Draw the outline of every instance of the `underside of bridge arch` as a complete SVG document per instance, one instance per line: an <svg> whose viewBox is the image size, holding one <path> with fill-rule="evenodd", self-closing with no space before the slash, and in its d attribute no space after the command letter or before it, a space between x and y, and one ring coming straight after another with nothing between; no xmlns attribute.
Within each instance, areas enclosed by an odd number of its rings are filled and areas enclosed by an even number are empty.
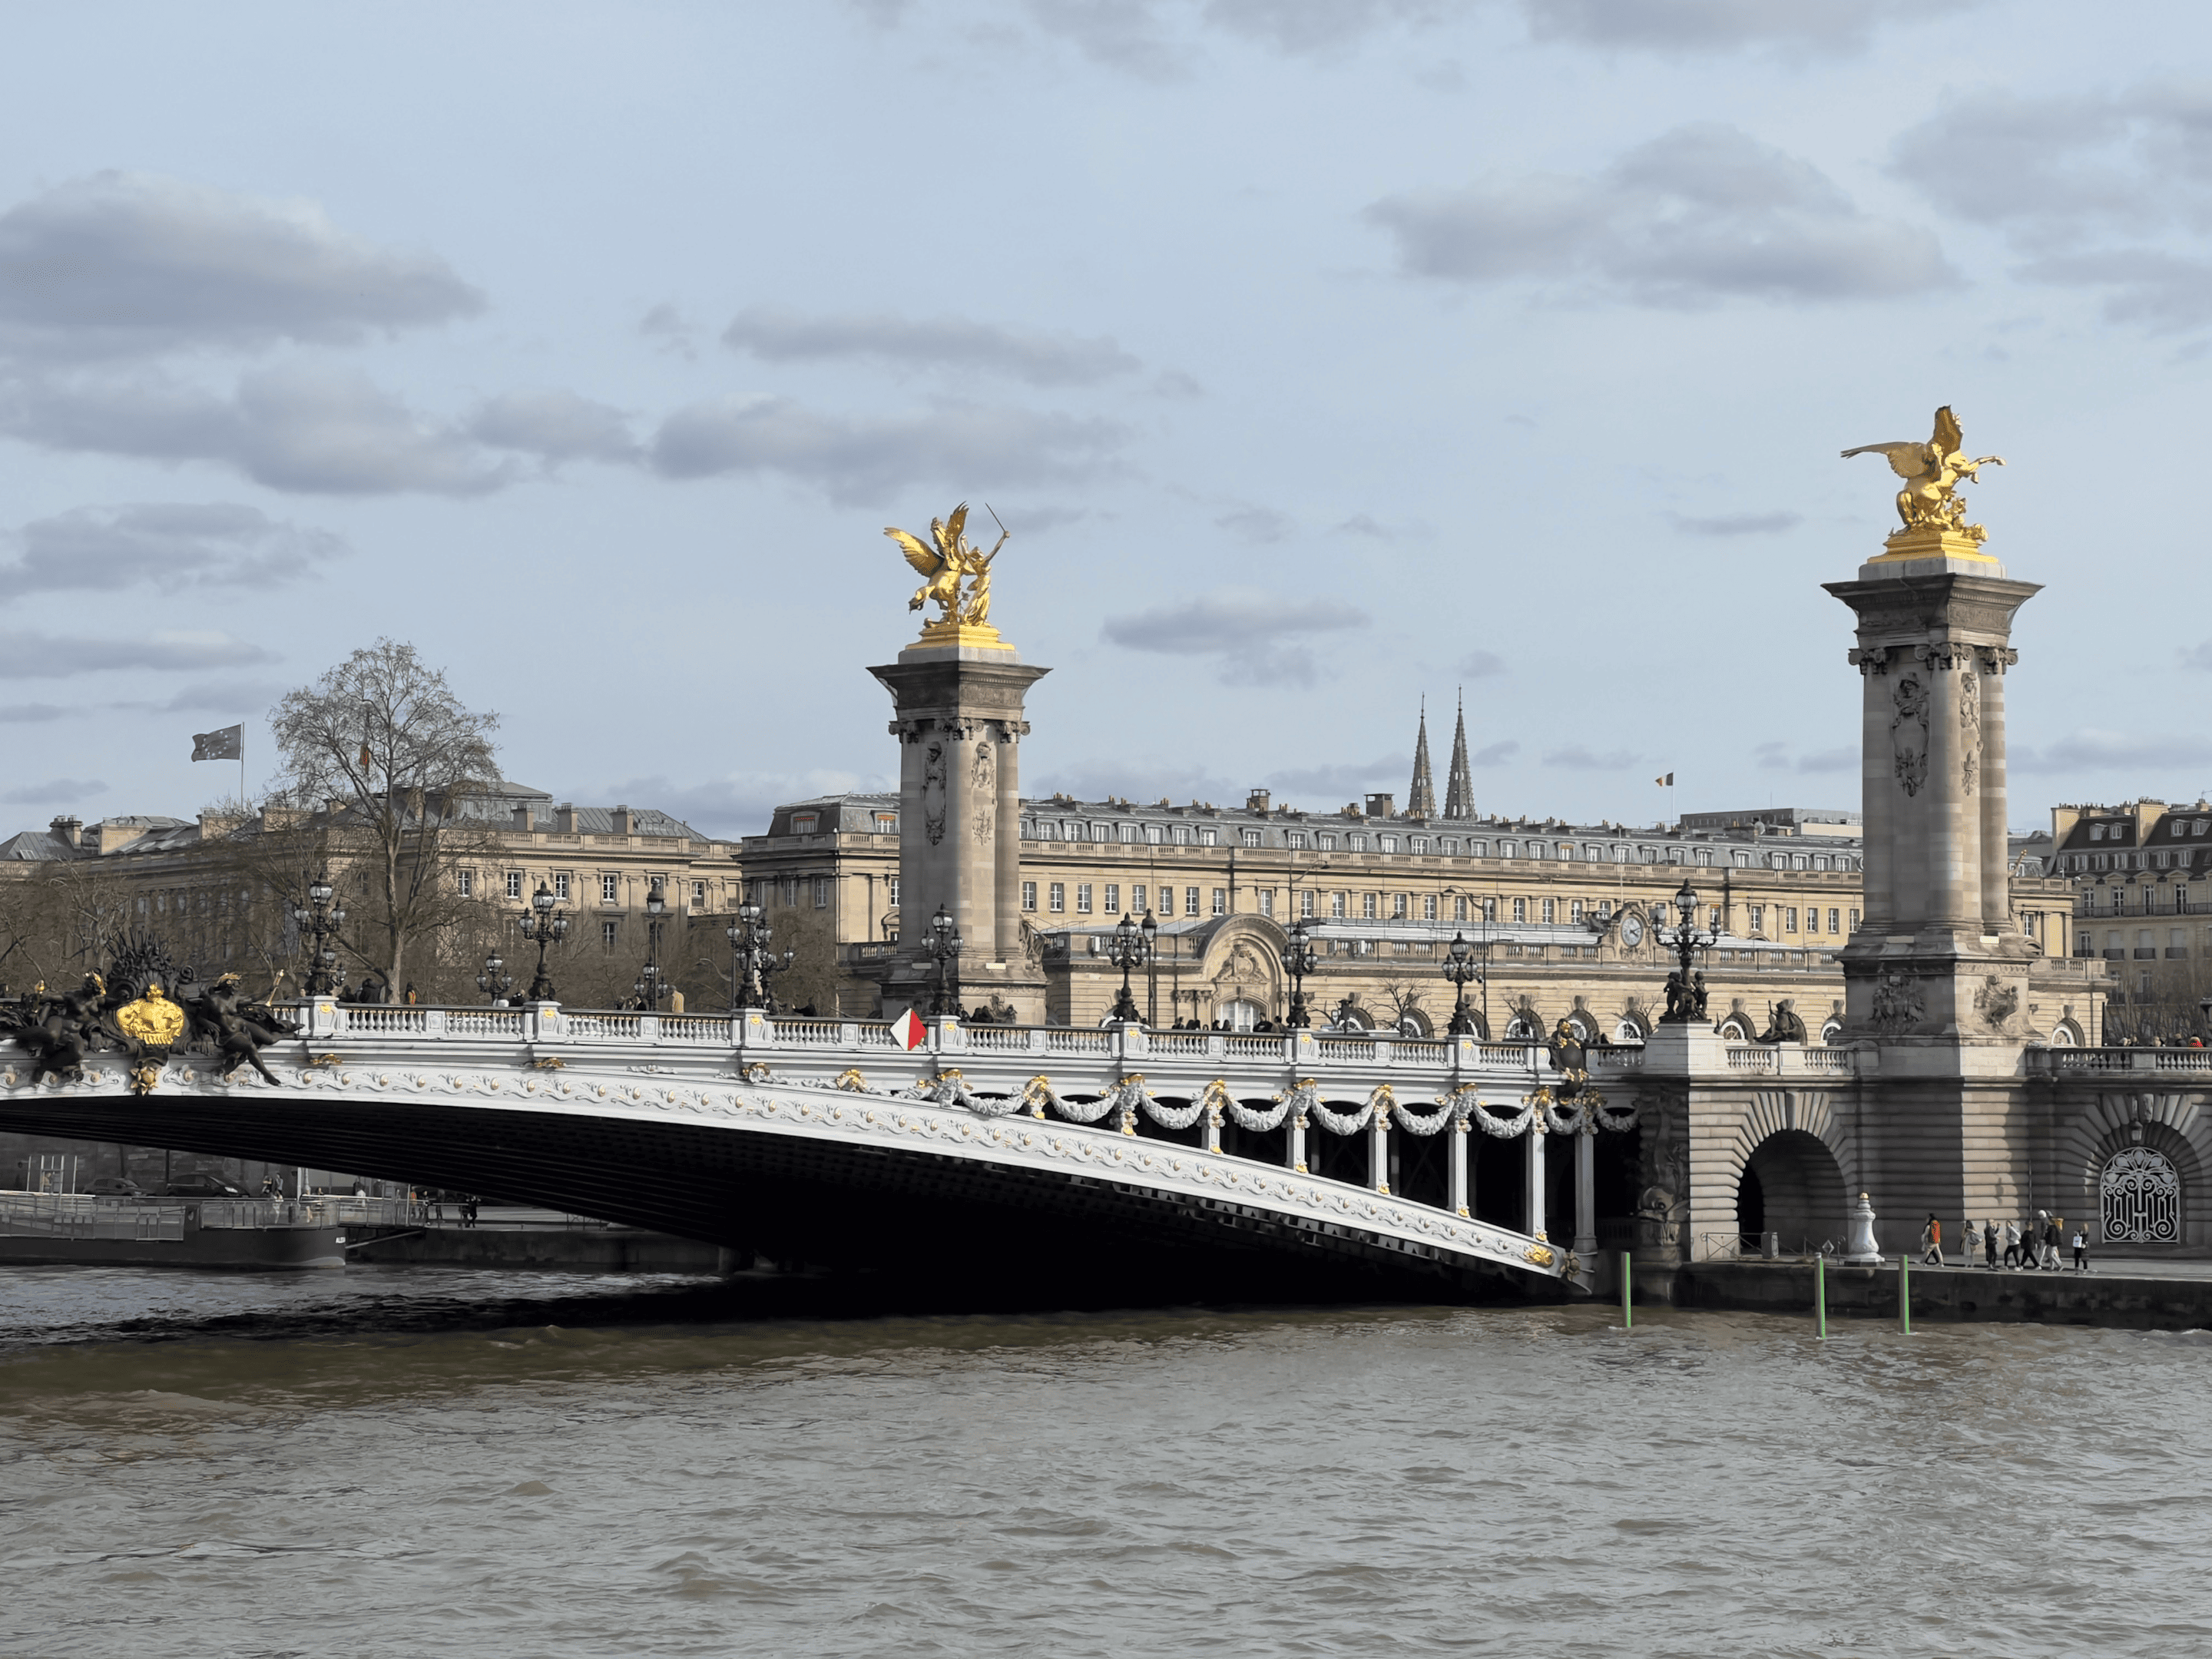
<svg viewBox="0 0 2212 1659"><path fill-rule="evenodd" d="M1842 1172L1827 1145L1806 1130L1784 1129L1769 1135L1753 1149L1744 1164L1737 1194L1738 1227L1747 1239L1767 1231L1780 1233L1784 1249L1795 1250L1802 1239L1817 1243L1843 1235L1847 1200Z"/></svg>
<svg viewBox="0 0 2212 1659"><path fill-rule="evenodd" d="M1443 1258L1358 1231L1083 1175L1007 1167L958 1156L848 1144L681 1121L288 1095L274 1091L223 1098L58 1095L0 1103L0 1127L58 1138L121 1142L326 1169L538 1204L865 1279L879 1290L877 1304L909 1308L1079 1307L1170 1304L1522 1301L1564 1296L1557 1281Z"/></svg>

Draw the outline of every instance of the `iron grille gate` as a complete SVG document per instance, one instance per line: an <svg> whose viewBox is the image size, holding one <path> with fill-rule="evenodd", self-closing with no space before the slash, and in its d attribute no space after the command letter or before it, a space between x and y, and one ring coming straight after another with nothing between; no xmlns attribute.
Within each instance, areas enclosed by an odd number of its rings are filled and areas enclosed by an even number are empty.
<svg viewBox="0 0 2212 1659"><path fill-rule="evenodd" d="M2100 1182L2104 1241L2110 1243L2177 1243L2180 1242L2180 1185L2175 1168L2164 1156L2147 1147L2135 1146L2123 1150L2105 1164Z"/></svg>

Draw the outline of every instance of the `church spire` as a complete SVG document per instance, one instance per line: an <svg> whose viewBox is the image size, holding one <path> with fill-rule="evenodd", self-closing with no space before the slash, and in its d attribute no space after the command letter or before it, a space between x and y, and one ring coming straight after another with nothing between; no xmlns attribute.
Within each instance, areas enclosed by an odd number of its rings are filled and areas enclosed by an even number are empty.
<svg viewBox="0 0 2212 1659"><path fill-rule="evenodd" d="M1422 817L1436 817L1436 804L1425 724L1425 697L1422 701L1413 775L1406 811L1408 816Z"/></svg>
<svg viewBox="0 0 2212 1659"><path fill-rule="evenodd" d="M1448 778L1446 795L1443 816L1448 819L1472 819L1476 816L1466 738L1462 690L1460 696L1458 715Z"/></svg>

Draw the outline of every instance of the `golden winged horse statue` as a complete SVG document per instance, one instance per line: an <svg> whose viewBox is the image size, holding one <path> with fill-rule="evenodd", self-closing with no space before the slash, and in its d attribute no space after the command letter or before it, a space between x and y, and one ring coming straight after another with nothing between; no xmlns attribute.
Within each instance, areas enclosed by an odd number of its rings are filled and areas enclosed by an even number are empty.
<svg viewBox="0 0 2212 1659"><path fill-rule="evenodd" d="M1977 480L1981 465L2006 464L1995 454L1970 459L1962 453L1962 430L1950 406L1936 410L1932 436L1927 442L1898 441L1866 445L1841 452L1845 459L1867 452L1884 454L1895 473L1906 481L1894 500L1905 530L1930 527L1983 540L1985 533L1981 526L1964 524L1965 500L1954 492L1960 479Z"/></svg>
<svg viewBox="0 0 2212 1659"><path fill-rule="evenodd" d="M935 626L964 625L981 627L988 623L989 607L989 570L993 561L1011 535L1002 527L999 541L987 554L975 547L963 536L969 507L963 501L946 520L932 519L929 542L896 527L886 527L884 534L897 542L906 560L925 580L909 599L909 611L919 611L933 600L945 608ZM964 597L962 590L963 580L969 584Z"/></svg>

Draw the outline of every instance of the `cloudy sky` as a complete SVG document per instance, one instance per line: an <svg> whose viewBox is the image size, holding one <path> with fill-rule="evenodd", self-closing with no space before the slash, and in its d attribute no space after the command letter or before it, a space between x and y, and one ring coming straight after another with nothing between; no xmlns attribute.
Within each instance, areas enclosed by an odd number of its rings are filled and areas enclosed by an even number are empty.
<svg viewBox="0 0 2212 1659"><path fill-rule="evenodd" d="M2212 357L2212 19L2197 5L2132 0L2124 31L2092 8L2006 0L888 0L841 4L562 3L307 8L237 1L217 9L121 4L19 12L0 89L0 834L70 811L193 813L236 775L187 761L191 732L241 720L258 781L274 699L382 634L414 641L471 704L498 710L508 775L584 803L662 806L722 834L757 830L775 799L888 780L887 698L865 671L911 639L910 574L881 529L987 501L1015 533L994 582L994 621L1049 677L1031 694L1030 787L1229 800L1255 784L1316 809L1406 782L1417 707L1427 696L1439 770L1462 688L1483 809L1649 822L1670 769L1676 810L1856 804L1848 612L1819 590L1880 549L1894 480L1845 446L1924 436L1938 402L2008 465L1969 493L2010 574L2047 585L2022 614L2011 708L2016 825L2064 799L2197 795L2212 785L2212 648L2198 446Z"/></svg>

